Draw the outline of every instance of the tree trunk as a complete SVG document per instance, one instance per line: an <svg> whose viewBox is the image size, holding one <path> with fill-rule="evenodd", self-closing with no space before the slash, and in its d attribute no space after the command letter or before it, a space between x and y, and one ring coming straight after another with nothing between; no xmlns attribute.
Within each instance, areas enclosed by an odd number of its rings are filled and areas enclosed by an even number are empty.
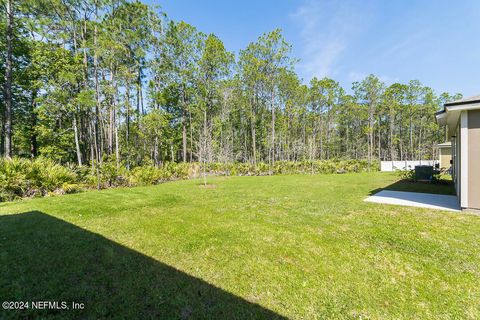
<svg viewBox="0 0 480 320"><path fill-rule="evenodd" d="M142 73L141 63L142 62L138 61L137 81L137 96L136 94L137 102L137 107L136 105L137 113L137 120L139 119L142 114L143 116L143 110L142 85L142 81L141 77ZM138 120L137 122L138 126L140 123Z"/></svg>
<svg viewBox="0 0 480 320"><path fill-rule="evenodd" d="M378 160L380 164L381 158L381 120L379 116L378 118L378 130L377 134L378 140L377 153L378 151Z"/></svg>
<svg viewBox="0 0 480 320"><path fill-rule="evenodd" d="M400 161L403 161L404 159L404 145L403 141L404 141L402 137L403 136L402 125L400 125L399 130L399 135L400 139L399 143ZM400 124L402 123L402 119L401 118L399 122Z"/></svg>
<svg viewBox="0 0 480 320"><path fill-rule="evenodd" d="M37 96L37 92L33 92L32 95L32 101L30 113L30 152L31 158L35 158L38 154L37 149L38 151L37 144L37 138L36 129L37 123L36 106L35 108L36 103L35 101Z"/></svg>
<svg viewBox="0 0 480 320"><path fill-rule="evenodd" d="M109 117L108 136L108 154L111 155L113 154L113 149L114 133L114 106L113 101L109 109Z"/></svg>
<svg viewBox="0 0 480 320"><path fill-rule="evenodd" d="M117 122L117 118L116 111L114 113L114 121L115 125L114 126L115 144L115 147L116 163L118 169L120 166L120 148L119 143L118 130L116 122Z"/></svg>
<svg viewBox="0 0 480 320"><path fill-rule="evenodd" d="M391 161L395 161L396 160L395 158L394 141L393 141L395 125L395 117L393 108L390 108L389 127L389 139L390 155L390 159Z"/></svg>
<svg viewBox="0 0 480 320"><path fill-rule="evenodd" d="M204 117L203 140L203 150L202 154L203 158L203 177L204 185L206 188L207 183L206 176L206 168L207 148L207 114L206 109L205 107L203 111Z"/></svg>
<svg viewBox="0 0 480 320"><path fill-rule="evenodd" d="M330 123L331 119L330 118L331 114L331 110L330 106L327 105L327 112L326 131L326 159L329 160L330 158L330 147L331 149L330 140Z"/></svg>
<svg viewBox="0 0 480 320"><path fill-rule="evenodd" d="M371 164L373 156L374 141L373 140L374 137L373 132L374 128L372 127L374 126L373 119L373 108L374 108L372 104L370 104L369 113L369 146L368 150L369 154L368 155L369 167L371 167Z"/></svg>
<svg viewBox="0 0 480 320"><path fill-rule="evenodd" d="M323 128L324 130L323 118L321 112L321 108L319 105L319 120L320 126L319 130L320 144L320 148L319 159L322 160L323 160L324 147L323 144Z"/></svg>
<svg viewBox="0 0 480 320"><path fill-rule="evenodd" d="M275 98L273 90L272 89L271 98L271 115L272 119L271 126L272 124L271 141L270 164L269 173L271 176L272 174L272 168L274 164L275 158L275 113L274 98Z"/></svg>
<svg viewBox="0 0 480 320"><path fill-rule="evenodd" d="M100 162L100 158L98 142L96 137L98 136L97 129L95 124L94 122L91 126L93 131L94 141L91 148L92 152L92 166L95 162L95 166L97 178L97 189L100 190L100 174L99 170Z"/></svg>
<svg viewBox="0 0 480 320"><path fill-rule="evenodd" d="M183 85L182 96L182 161L185 162L187 161L187 146L186 117L186 103L185 92L185 88ZM192 150L189 151L192 152Z"/></svg>
<svg viewBox="0 0 480 320"><path fill-rule="evenodd" d="M125 103L126 113L125 117L126 125L125 138L126 138L125 142L126 156L126 166L128 171L130 168L130 153L131 151L129 147L130 147L130 85L128 81L127 80L126 87L126 92Z"/></svg>
<svg viewBox="0 0 480 320"><path fill-rule="evenodd" d="M256 126L255 121L256 123L254 107L252 105L251 124L251 133L252 145L252 149L253 163L256 168L256 157L257 159L256 152Z"/></svg>
<svg viewBox="0 0 480 320"><path fill-rule="evenodd" d="M409 121L409 147L410 159L408 160L414 160L413 153L413 132L412 119L413 115L411 110L410 112Z"/></svg>
<svg viewBox="0 0 480 320"><path fill-rule="evenodd" d="M112 93L111 100L109 111L109 116L108 137L108 154L111 155L113 154L114 132L115 120L114 114L115 102L115 97ZM115 89L113 71L113 67L111 67L110 76L110 82Z"/></svg>
<svg viewBox="0 0 480 320"><path fill-rule="evenodd" d="M12 83L12 69L13 59L12 55L13 49L13 25L14 13L13 0L7 0L6 3L7 26L6 35L6 43L7 49L5 67L5 104L4 125L5 157L11 158L12 154Z"/></svg>
<svg viewBox="0 0 480 320"><path fill-rule="evenodd" d="M191 112L189 112L189 124L190 142L190 147L189 160L191 164L193 161L193 132L192 119Z"/></svg>
<svg viewBox="0 0 480 320"><path fill-rule="evenodd" d="M97 185L97 189L100 190L100 176L99 167L102 161L102 153L101 153L99 133L100 133L99 127L100 117L100 102L98 74L98 68L97 45L97 25L95 25L94 30L94 66L95 88L95 98L96 102L95 106L94 127L93 125L96 163ZM98 18L98 10L96 7L96 18Z"/></svg>
<svg viewBox="0 0 480 320"><path fill-rule="evenodd" d="M153 151L154 161L155 167L158 167L159 162L158 161L158 134L155 135L154 144L154 153Z"/></svg>
<svg viewBox="0 0 480 320"><path fill-rule="evenodd" d="M349 152L350 145L349 142L349 126L348 123L345 127L345 144L344 149L340 149L340 153L344 152L347 158L351 158Z"/></svg>
<svg viewBox="0 0 480 320"><path fill-rule="evenodd" d="M418 157L420 161L422 160L423 156L422 148L423 132L423 118L421 118L420 121L419 137L418 142Z"/></svg>
<svg viewBox="0 0 480 320"><path fill-rule="evenodd" d="M78 128L77 123L76 116L74 113L73 118L73 126L75 143L77 158L77 162L79 166L82 166L82 158L79 141L78 132Z"/></svg>
<svg viewBox="0 0 480 320"><path fill-rule="evenodd" d="M113 117L113 126L114 134L115 146L116 164L118 169L120 166L120 149L118 133L118 127L117 122L119 117L117 115L117 106L119 106L118 89L118 85L116 81L116 77L114 83L114 92L115 98L114 96Z"/></svg>

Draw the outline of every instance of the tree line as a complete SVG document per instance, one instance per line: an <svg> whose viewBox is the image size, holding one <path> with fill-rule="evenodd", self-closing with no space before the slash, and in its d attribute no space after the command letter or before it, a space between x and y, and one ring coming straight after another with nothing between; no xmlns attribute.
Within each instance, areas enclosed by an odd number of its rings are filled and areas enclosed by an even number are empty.
<svg viewBox="0 0 480 320"><path fill-rule="evenodd" d="M290 45L278 29L265 33L237 54L228 51L216 35L203 33L188 23L171 21L161 9L138 1L106 0L3 0L0 26L1 76L1 133L0 154L6 157L45 157L60 162L91 166L93 170L107 160L128 168L148 164L159 166L166 162L273 163L277 161L296 161L334 159L401 160L425 159L435 157L435 145L444 139L444 131L435 124L434 113L444 103L461 96L444 93L439 95L416 80L386 86L378 77L371 75L353 84L349 93L331 78L303 80L294 71L298 60L292 57Z"/></svg>

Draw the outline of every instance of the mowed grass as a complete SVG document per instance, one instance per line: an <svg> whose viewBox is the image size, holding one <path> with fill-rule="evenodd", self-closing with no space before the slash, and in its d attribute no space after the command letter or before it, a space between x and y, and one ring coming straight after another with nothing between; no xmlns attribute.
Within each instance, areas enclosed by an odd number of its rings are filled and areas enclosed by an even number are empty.
<svg viewBox="0 0 480 320"><path fill-rule="evenodd" d="M215 187L203 188L198 180L173 182L150 187L117 189L8 203L0 205L0 300L48 300L86 303L84 310L0 311L0 318L42 316L64 318L166 318L170 319L225 318L278 318L313 319L333 318L392 319L480 319L480 216L406 207L390 206L362 202L372 191L389 186L397 180L397 175L386 173L363 173L359 174L255 177L216 177L208 180Z"/></svg>

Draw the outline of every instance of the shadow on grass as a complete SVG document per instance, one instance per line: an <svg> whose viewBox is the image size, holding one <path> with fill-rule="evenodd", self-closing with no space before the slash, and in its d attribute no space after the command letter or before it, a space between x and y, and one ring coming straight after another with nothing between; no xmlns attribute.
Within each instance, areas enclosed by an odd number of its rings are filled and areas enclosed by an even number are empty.
<svg viewBox="0 0 480 320"><path fill-rule="evenodd" d="M441 180L437 182L428 183L422 182L417 182L409 180L403 179L405 180L399 180L387 186L382 188L378 188L370 191L369 195L373 195L383 190L412 192L427 193L435 194L456 195L455 191L454 186L452 181L446 180Z"/></svg>
<svg viewBox="0 0 480 320"><path fill-rule="evenodd" d="M67 301L68 310L31 310L31 303L29 310L0 310L0 318L68 318L181 319L210 319L214 318L235 319L284 319L280 315L232 294L96 234L38 211L0 217L0 301ZM72 309L71 302L84 303L84 309Z"/></svg>

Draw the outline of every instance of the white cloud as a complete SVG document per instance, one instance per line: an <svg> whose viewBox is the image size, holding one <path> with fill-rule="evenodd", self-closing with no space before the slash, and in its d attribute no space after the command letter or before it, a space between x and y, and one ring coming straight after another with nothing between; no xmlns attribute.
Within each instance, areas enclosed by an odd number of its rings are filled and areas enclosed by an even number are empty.
<svg viewBox="0 0 480 320"><path fill-rule="evenodd" d="M330 0L307 0L290 16L299 27L302 44L301 60L299 65L300 73L309 78L314 77L335 76L336 72L336 68L341 61L342 54L349 48L349 44L365 29L368 23L369 9L367 2L340 1Z"/></svg>
<svg viewBox="0 0 480 320"><path fill-rule="evenodd" d="M428 39L431 35L431 30L427 28L422 30L416 31L409 33L406 32L401 34L402 39L393 39L386 43L386 48L383 52L383 54L387 59L391 59L400 56L411 56L418 52L418 48L422 47L426 43Z"/></svg>

